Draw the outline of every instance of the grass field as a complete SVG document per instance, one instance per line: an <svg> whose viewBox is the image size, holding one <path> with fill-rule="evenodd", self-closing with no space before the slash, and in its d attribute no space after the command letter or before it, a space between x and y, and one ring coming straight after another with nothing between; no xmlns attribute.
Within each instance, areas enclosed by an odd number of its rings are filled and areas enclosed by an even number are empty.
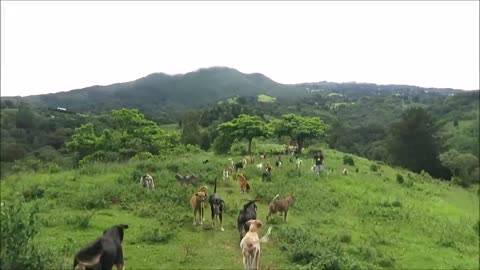
<svg viewBox="0 0 480 270"><path fill-rule="evenodd" d="M154 160L133 161L123 164L94 164L75 170L49 174L32 174L12 175L1 182L2 200L8 203L19 197L24 197L30 205L37 204L40 208L39 220L41 228L35 243L40 247L51 248L64 259L55 268L70 269L74 253L101 234L106 227L121 223L130 225L125 233L124 248L126 269L243 269L239 244L239 236L235 226L238 211L246 198L258 198L258 217L264 224L259 236L266 233L268 227L273 226L270 242L262 244L261 269L479 269L478 207L479 203L478 186L465 189L432 179L427 175L421 175L354 157L355 167L342 164L343 153L325 149L325 169L335 169L332 174L315 175L310 171L311 159L305 160L304 166L297 171L285 156L283 168L274 168L272 182L261 182L261 170L249 164L243 171L249 180L252 190L249 194L241 194L237 182L231 179L221 180L221 172L230 157L235 161L241 157L217 156L210 153L201 153L159 158ZM211 229L210 210L206 209L205 226L192 226L192 212L189 205L190 196L203 184L209 185L209 194L213 192L212 178L219 177L217 191L226 200L226 212L224 216L224 232ZM266 221L268 204L275 194L285 197L288 192L293 192L297 200L290 210L287 223L277 216L269 225ZM177 172L181 174L195 173L204 176L206 180L193 186L180 186L173 177ZM155 177L155 190L148 192L138 185L140 174L149 173ZM339 173L344 167L350 171L346 176ZM377 165L377 171L372 170L372 164ZM210 160L207 164L201 164L204 159Z"/></svg>

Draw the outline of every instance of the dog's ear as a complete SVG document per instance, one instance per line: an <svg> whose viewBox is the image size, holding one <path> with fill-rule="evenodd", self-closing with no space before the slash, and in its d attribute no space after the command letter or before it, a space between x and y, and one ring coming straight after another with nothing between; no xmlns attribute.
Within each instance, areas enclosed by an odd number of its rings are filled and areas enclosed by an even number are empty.
<svg viewBox="0 0 480 270"><path fill-rule="evenodd" d="M263 225L263 223L259 220L255 220L255 225L256 223L257 228L261 228Z"/></svg>
<svg viewBox="0 0 480 270"><path fill-rule="evenodd" d="M256 221L252 219L250 220L248 220L245 224L249 226L252 225L250 224Z"/></svg>
<svg viewBox="0 0 480 270"><path fill-rule="evenodd" d="M127 229L130 227L126 224L120 224L119 227L121 227L123 229Z"/></svg>
<svg viewBox="0 0 480 270"><path fill-rule="evenodd" d="M195 196L198 197L198 193L199 192L195 193Z"/></svg>

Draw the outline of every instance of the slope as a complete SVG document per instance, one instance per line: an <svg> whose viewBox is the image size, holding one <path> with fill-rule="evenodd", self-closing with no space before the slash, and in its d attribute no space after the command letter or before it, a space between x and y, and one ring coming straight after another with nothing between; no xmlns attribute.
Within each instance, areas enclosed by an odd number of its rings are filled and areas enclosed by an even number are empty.
<svg viewBox="0 0 480 270"><path fill-rule="evenodd" d="M428 175L418 175L354 156L355 167L342 165L343 153L326 149L326 169L334 169L333 173L316 176L309 170L310 160L299 170L285 158L283 168L275 168L272 182L262 182L260 178L261 171L254 166L247 166L243 171L251 183L252 191L249 195L240 194L237 183L230 179L218 181L218 191L226 201L224 220L225 232L211 230L208 208L204 227L192 225L192 214L188 204L191 194L202 184L209 185L209 193L213 190L211 179L221 175L221 171L228 162L227 158L205 153L189 154L182 156L162 157L157 160L133 161L123 164L94 164L80 169L53 174L28 174L11 176L1 183L1 195L8 205L19 191L32 203L39 203L41 231L37 241L38 245L52 248L66 257L54 267L62 270L71 267L71 258L78 249L99 235L105 227L124 222L131 226L125 233L124 251L127 269L242 269L238 233L234 227L238 210L247 198L258 197L258 216L265 224L259 235L264 234L269 226L273 226L271 241L262 245L261 265L263 269L321 268L402 269L478 269L478 208L479 198L476 190L467 190L431 179ZM278 216L268 225L265 219L270 201L277 192L284 198L287 192L294 192L296 199L285 223ZM173 179L176 172L186 174L194 172L204 176L207 180L192 187L181 186ZM147 192L138 186L138 177L147 171L155 176L156 186L154 192ZM350 171L346 176L339 172L345 167ZM91 211L96 211L92 218L87 217ZM209 159L210 163L202 164L204 159Z"/></svg>

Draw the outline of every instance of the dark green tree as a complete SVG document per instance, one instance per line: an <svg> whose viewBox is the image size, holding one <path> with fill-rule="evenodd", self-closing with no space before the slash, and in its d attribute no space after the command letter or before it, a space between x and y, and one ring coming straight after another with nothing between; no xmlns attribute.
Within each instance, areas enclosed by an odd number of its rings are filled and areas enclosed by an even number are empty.
<svg viewBox="0 0 480 270"><path fill-rule="evenodd" d="M439 148L435 136L436 131L434 122L430 116L423 108L417 107L413 107L408 109L404 112L400 121L391 125L391 137L389 147L390 152L393 163L411 170L418 173L424 170L430 174L438 177L442 177L441 173L442 167L438 158Z"/></svg>

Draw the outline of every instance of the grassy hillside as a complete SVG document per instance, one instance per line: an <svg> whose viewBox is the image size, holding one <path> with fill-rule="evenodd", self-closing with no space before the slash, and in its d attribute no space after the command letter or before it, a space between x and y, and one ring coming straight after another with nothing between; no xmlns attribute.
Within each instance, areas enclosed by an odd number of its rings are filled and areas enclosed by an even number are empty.
<svg viewBox="0 0 480 270"><path fill-rule="evenodd" d="M229 156L222 157L207 153L200 153L119 164L94 164L79 169L51 174L19 174L10 176L0 183L2 199L8 204L16 197L24 197L29 201L28 205L39 204L41 230L35 242L41 247L49 247L64 256L64 261L57 264L55 268L70 269L73 255L81 247L101 234L105 228L118 223L126 223L131 227L125 232L124 250L126 269L242 269L242 259L239 247L239 236L234 224L243 199L255 197L259 199L258 216L265 224L259 235L264 235L268 227L273 226L271 241L262 245L261 269L349 269L353 268L370 269L479 269L478 186L467 190L431 179L428 175L419 175L396 169L354 156L355 167L342 164L343 153L326 149L326 169L334 169L334 173L317 176L310 171L311 159L306 160L305 166L298 170L284 157L284 168L275 168L272 182L261 182L261 170L252 165L242 171L249 179L252 189L249 195L240 194L237 182L231 179L221 180L221 171L228 162ZM190 196L203 184L208 184L208 193L214 192L211 178L218 176L218 191L226 201L226 211L224 219L225 232L210 230L211 221L208 208L205 227L192 225L192 215L189 204ZM294 192L297 201L290 210L287 223L276 217L270 224L266 224L268 204L275 194L285 197L287 192ZM179 186L174 177L176 172L183 174L195 173L205 176L206 180L194 186ZM140 175L148 172L154 176L156 187L152 193L140 188L138 182ZM349 170L348 176L339 173L344 167ZM87 216L95 211L90 221ZM206 158L211 162L201 164Z"/></svg>

